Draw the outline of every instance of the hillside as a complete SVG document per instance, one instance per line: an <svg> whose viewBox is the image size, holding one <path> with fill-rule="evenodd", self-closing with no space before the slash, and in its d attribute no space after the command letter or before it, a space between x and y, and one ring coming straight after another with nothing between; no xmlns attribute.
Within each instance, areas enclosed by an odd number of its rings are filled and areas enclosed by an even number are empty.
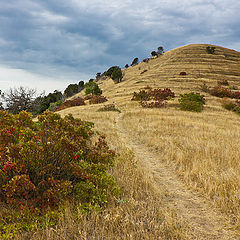
<svg viewBox="0 0 240 240"><path fill-rule="evenodd" d="M240 233L237 229L240 225L240 162L238 158L240 154L240 116L223 108L220 99L202 91L201 87L204 83L211 87L216 86L218 80L227 80L231 86L240 87L240 52L216 46L215 54L209 54L205 51L207 44L193 44L168 51L158 58L152 59L147 63L142 62L135 66L123 70L124 75L122 83L116 84L110 79L100 80L98 84L109 101L104 104L89 105L69 108L58 112L64 115L71 113L76 117L94 122L97 129L106 133L108 142L120 153L126 148L131 149L137 162L138 167L145 173L145 177L149 180L163 202L163 210L171 209L177 213L177 218L188 225L191 230L188 234L190 239L238 239ZM169 102L166 108L156 109L144 109L135 101L131 101L133 93L147 86L158 88L169 88L174 91L177 97ZM196 113L180 111L178 105L178 95L189 91L199 92L205 95L206 104L202 113ZM120 114L116 112L96 112L100 107L109 103L113 103L121 110ZM187 72L182 77L179 72Z"/></svg>

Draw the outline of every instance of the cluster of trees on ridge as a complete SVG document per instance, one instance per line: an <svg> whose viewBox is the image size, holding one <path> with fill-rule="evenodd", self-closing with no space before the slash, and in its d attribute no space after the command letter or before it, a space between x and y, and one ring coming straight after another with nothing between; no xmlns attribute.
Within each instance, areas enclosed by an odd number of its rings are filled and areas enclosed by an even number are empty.
<svg viewBox="0 0 240 240"><path fill-rule="evenodd" d="M91 79L85 84L82 80L77 84L69 84L63 93L57 90L47 95L45 93L37 94L36 90L20 86L21 87L15 88L11 88L6 92L0 92L0 96L2 100L0 103L0 110L7 110L13 114L17 114L23 110L30 112L34 114L39 114L43 113L47 109L51 110L60 105L68 98L80 92L85 89L85 94L100 95L102 92L96 82L102 78L106 77L110 77L116 84L122 81L123 76L121 68L118 66L112 66L106 71L102 73L98 72L95 79ZM154 50L151 54L153 56L157 56L162 55L164 51L161 45L156 53ZM137 65L139 62L139 58L134 58L131 64L131 66ZM128 64L124 65L127 69ZM148 61L148 59L144 59L143 61ZM4 107L2 102L5 102Z"/></svg>
<svg viewBox="0 0 240 240"><path fill-rule="evenodd" d="M43 113L46 110L52 110L56 107L62 105L65 100L70 97L80 92L85 88L85 94L100 95L102 91L94 80L95 79L90 79L89 82L85 83L81 81L77 84L69 84L63 93L57 90L47 95L45 93L37 94L36 90L21 86L17 88L11 88L5 92L0 91L0 96L2 101L0 103L0 110L6 110L13 114L17 114L21 112L21 111L25 111L30 112L35 115Z"/></svg>

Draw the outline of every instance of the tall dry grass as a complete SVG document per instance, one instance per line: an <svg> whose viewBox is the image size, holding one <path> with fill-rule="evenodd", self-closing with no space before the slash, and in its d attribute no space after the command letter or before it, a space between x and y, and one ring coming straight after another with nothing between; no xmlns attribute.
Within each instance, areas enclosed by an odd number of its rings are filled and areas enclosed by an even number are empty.
<svg viewBox="0 0 240 240"><path fill-rule="evenodd" d="M81 214L83 213L74 211L71 206L66 205L64 213L59 224L55 227L42 230L36 230L32 232L18 235L15 239L53 240L57 239L61 240L70 239L96 240L129 239L188 239L188 235L189 229L171 209L165 209L162 204L161 199L153 190L149 181L142 170L140 170L131 152L126 150L118 157L115 168L112 169L112 174L117 178L118 186L123 190L119 199L112 198L107 207L102 213L94 212L89 215Z"/></svg>
<svg viewBox="0 0 240 240"><path fill-rule="evenodd" d="M191 188L199 191L213 202L222 210L226 213L232 216L232 220L240 227L240 163L239 159L240 153L240 128L239 124L240 120L239 116L233 113L222 110L214 110L210 108L201 113L191 113L169 108L170 109L152 110L138 110L126 113L123 119L124 129L125 127L132 138L147 146L149 148L158 153L160 160L175 166L176 171Z"/></svg>
<svg viewBox="0 0 240 240"><path fill-rule="evenodd" d="M125 146L119 139L115 125L115 120L119 113L113 112L95 112L102 105L90 106L90 110L84 105L79 112L79 107L68 108L61 112L62 116L71 113L80 119L94 122L96 130L106 134L107 140L110 146L115 149L118 153L115 166L109 171L116 179L118 186L121 190L121 194L117 199L114 197L110 199L106 209L102 213L94 212L89 215L82 214L80 211L76 212L70 205L66 205L65 210L58 225L53 228L48 228L43 230L37 229L29 233L20 234L14 238L18 240L27 239L41 240L66 239L100 240L110 239L108 240L117 239L152 239L189 239L189 229L187 225L175 212L173 208L166 208L166 205L162 202L161 197L165 195L164 191L156 193L152 186L151 180L146 173L145 169L141 168L133 154Z"/></svg>
<svg viewBox="0 0 240 240"><path fill-rule="evenodd" d="M161 160L175 167L177 173L188 185L190 189L198 191L231 217L233 222L240 227L240 163L239 158L240 152L239 148L240 138L239 116L222 109L219 99L206 95L206 109L201 113L184 112L177 109L177 100L173 101L170 107L165 109L143 109L135 102L131 102L132 93L148 85L152 87L170 88L177 94L193 91L201 91L201 85L205 83L210 86L215 86L218 80L228 80L231 85L239 86L239 80L240 54L232 50L216 47L216 54L212 55L205 52L206 45L191 45L186 47L182 47L168 52L158 59L151 59L148 64L142 63L124 70L123 82L115 84L109 79L98 82L105 96L109 99L109 103L115 103L123 113L122 124L133 141L143 144L149 149L156 152ZM57 227L35 232L27 236L19 236L19 239L25 238L40 239L185 239L188 235L188 230L182 220L171 210L165 209L152 187L151 182L135 162L130 154L125 152L119 159L113 173L116 177L119 185L124 190L118 205L113 198L107 209L101 214L94 213L87 217L81 214L76 218L70 207L67 207L61 222ZM123 143L119 140L116 128L116 117L118 113L105 112L95 112L102 104L95 106L74 107L61 111L62 116L70 112L76 117L95 122L96 128L106 133L108 141L113 148L119 152L125 151ZM178 76L181 71L186 71L187 75L182 77ZM145 70L144 74L140 73Z"/></svg>
<svg viewBox="0 0 240 240"><path fill-rule="evenodd" d="M239 145L240 119L237 115L222 108L220 100L201 91L201 86L204 82L211 87L217 84L217 80L227 80L232 85L240 86L239 81L240 53L226 48L216 47L216 53L212 55L205 52L206 45L200 44L182 47L169 51L159 58L150 60L149 63L142 63L124 70L123 82L115 85L111 79L98 82L103 90L103 94L108 97L110 103L115 102L124 114L123 127L127 130L133 141L138 141L158 153L162 160L174 165L176 171L191 188L200 192L223 211L232 217L233 222L240 227L240 176ZM152 87L171 88L177 95L191 91L200 92L206 96L206 107L202 113L183 112L177 109L177 99L171 102L167 109L142 109L137 102L131 102L132 93L148 85ZM76 113L96 122L97 127L102 128L107 131L108 127L106 123L113 124L115 120L115 115L107 115L110 120L105 119L106 114L95 114L96 106L85 106ZM113 146L120 144L116 139L116 133L110 130L108 137ZM187 76L179 76L180 71L186 71ZM144 74L140 74L143 70L147 70Z"/></svg>

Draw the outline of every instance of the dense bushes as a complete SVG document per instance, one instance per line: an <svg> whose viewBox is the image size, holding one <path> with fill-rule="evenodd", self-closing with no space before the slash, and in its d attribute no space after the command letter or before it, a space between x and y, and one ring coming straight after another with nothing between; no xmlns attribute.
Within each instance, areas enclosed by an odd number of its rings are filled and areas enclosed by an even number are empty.
<svg viewBox="0 0 240 240"><path fill-rule="evenodd" d="M107 101L107 98L104 96L98 95L94 95L90 98L89 103L92 104L97 104L102 103Z"/></svg>
<svg viewBox="0 0 240 240"><path fill-rule="evenodd" d="M117 68L119 67L117 66L113 66L111 67L105 72L104 73L105 76L107 76L111 78L113 71Z"/></svg>
<svg viewBox="0 0 240 240"><path fill-rule="evenodd" d="M141 90L137 93L138 92L134 92L133 95L132 100L137 101L147 101L152 99L157 100L167 100L175 97L174 91L173 93L169 88L161 89L160 88L156 89L149 88L145 90Z"/></svg>
<svg viewBox="0 0 240 240"><path fill-rule="evenodd" d="M201 95L198 93L191 92L191 93L180 94L180 100L179 98L180 108L182 110L198 112L201 112L205 103L205 99L203 95Z"/></svg>
<svg viewBox="0 0 240 240"><path fill-rule="evenodd" d="M235 101L235 102L228 99L223 99L222 102L222 106L226 109L234 112L240 114L240 101L238 100Z"/></svg>
<svg viewBox="0 0 240 240"><path fill-rule="evenodd" d="M92 79L92 82L90 78L89 82L85 83L84 88L85 86L85 93L86 95L91 94L96 95L100 95L102 94L102 90L99 88L98 84L93 81Z"/></svg>
<svg viewBox="0 0 240 240"><path fill-rule="evenodd" d="M111 75L111 77L115 83L119 83L121 80L123 76L122 73L121 69L118 67L116 67L113 71Z"/></svg>
<svg viewBox="0 0 240 240"><path fill-rule="evenodd" d="M52 93L50 93L46 96L39 96L39 97L35 99L34 104L35 104L35 108L33 112L34 113L39 114L43 112L49 108L51 103L54 103L59 101L63 101L63 96L61 92L56 90Z"/></svg>
<svg viewBox="0 0 240 240"><path fill-rule="evenodd" d="M82 81L80 81L79 84L72 84L68 85L68 86L64 91L64 95L66 98L70 97L83 90L84 88L84 82Z"/></svg>
<svg viewBox="0 0 240 240"><path fill-rule="evenodd" d="M1 201L23 211L30 211L36 214L40 214L44 212L49 208L57 208L65 199L75 199L79 201L84 209L99 208L103 207L107 200L109 192L113 191L115 187L115 182L112 176L108 175L106 169L113 164L114 152L109 149L105 141L103 136L98 136L98 141L92 142L92 136L97 134L92 131L93 124L76 119L69 115L64 118L57 114L50 112L46 112L38 116L38 122L33 122L30 113L22 112L17 115L13 115L5 111L0 111L0 155L1 159L0 166L0 199Z"/></svg>
<svg viewBox="0 0 240 240"><path fill-rule="evenodd" d="M57 108L63 104L64 103L60 100L54 103L50 103L50 105L48 109L49 110L54 112Z"/></svg>
<svg viewBox="0 0 240 240"><path fill-rule="evenodd" d="M156 108L165 107L166 105L166 101L164 100L168 100L175 97L175 94L168 88L163 89L157 88L159 89L153 89L149 87L145 89L147 90L140 90L138 93L136 92L133 93L133 96L131 100L135 101L139 101L142 107L151 108L158 107ZM151 100L154 100L151 102L147 102Z"/></svg>
<svg viewBox="0 0 240 240"><path fill-rule="evenodd" d="M122 73L121 68L118 66L113 66L111 67L105 72L102 74L111 78L112 78L115 83L119 83L121 80L123 76ZM125 68L129 67L126 63Z"/></svg>
<svg viewBox="0 0 240 240"><path fill-rule="evenodd" d="M240 92L238 91L233 91L227 88L220 86L215 86L215 87L209 90L209 93L214 96L222 98L226 97L231 98L233 98L240 99Z"/></svg>
<svg viewBox="0 0 240 240"><path fill-rule="evenodd" d="M64 102L64 103L55 108L55 111L59 111L64 109L67 108L75 106L80 106L85 105L84 99L80 97L77 98L72 100L68 100Z"/></svg>

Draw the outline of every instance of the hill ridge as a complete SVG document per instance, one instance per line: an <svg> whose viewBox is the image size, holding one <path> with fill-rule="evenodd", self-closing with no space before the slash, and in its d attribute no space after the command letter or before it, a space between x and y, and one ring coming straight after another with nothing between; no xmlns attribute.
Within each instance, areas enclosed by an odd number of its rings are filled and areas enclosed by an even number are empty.
<svg viewBox="0 0 240 240"><path fill-rule="evenodd" d="M171 196L163 197L167 206L176 210L183 221L187 221L194 231L189 235L189 239L237 239L240 235L236 229L240 224L240 163L238 157L240 153L240 135L239 115L224 109L220 99L202 91L202 85L205 84L209 87L217 86L218 81L226 81L230 84L226 88L232 87L240 89L240 52L217 46L215 54L208 54L205 47L210 44L195 44L177 48L167 52L157 58L150 59L148 63L143 62L123 70L124 77L122 82L116 84L109 78L97 81L104 94L108 99L108 103L75 107L61 111L63 115L70 113L77 117L95 122L97 129L107 133L107 140L113 143L117 151L121 149L118 144L132 149L146 175L159 178L153 185L161 187L165 184L166 191ZM169 88L175 92L176 98L168 102L167 107L158 109L143 109L137 101L130 101L134 93L148 86L155 88ZM180 111L178 100L180 93L197 92L205 95L206 103L201 113L196 113ZM104 105L113 103L123 113L98 112L97 110ZM177 189L174 185L174 181L179 184ZM179 72L187 72L182 77ZM180 197L177 191L181 192Z"/></svg>

